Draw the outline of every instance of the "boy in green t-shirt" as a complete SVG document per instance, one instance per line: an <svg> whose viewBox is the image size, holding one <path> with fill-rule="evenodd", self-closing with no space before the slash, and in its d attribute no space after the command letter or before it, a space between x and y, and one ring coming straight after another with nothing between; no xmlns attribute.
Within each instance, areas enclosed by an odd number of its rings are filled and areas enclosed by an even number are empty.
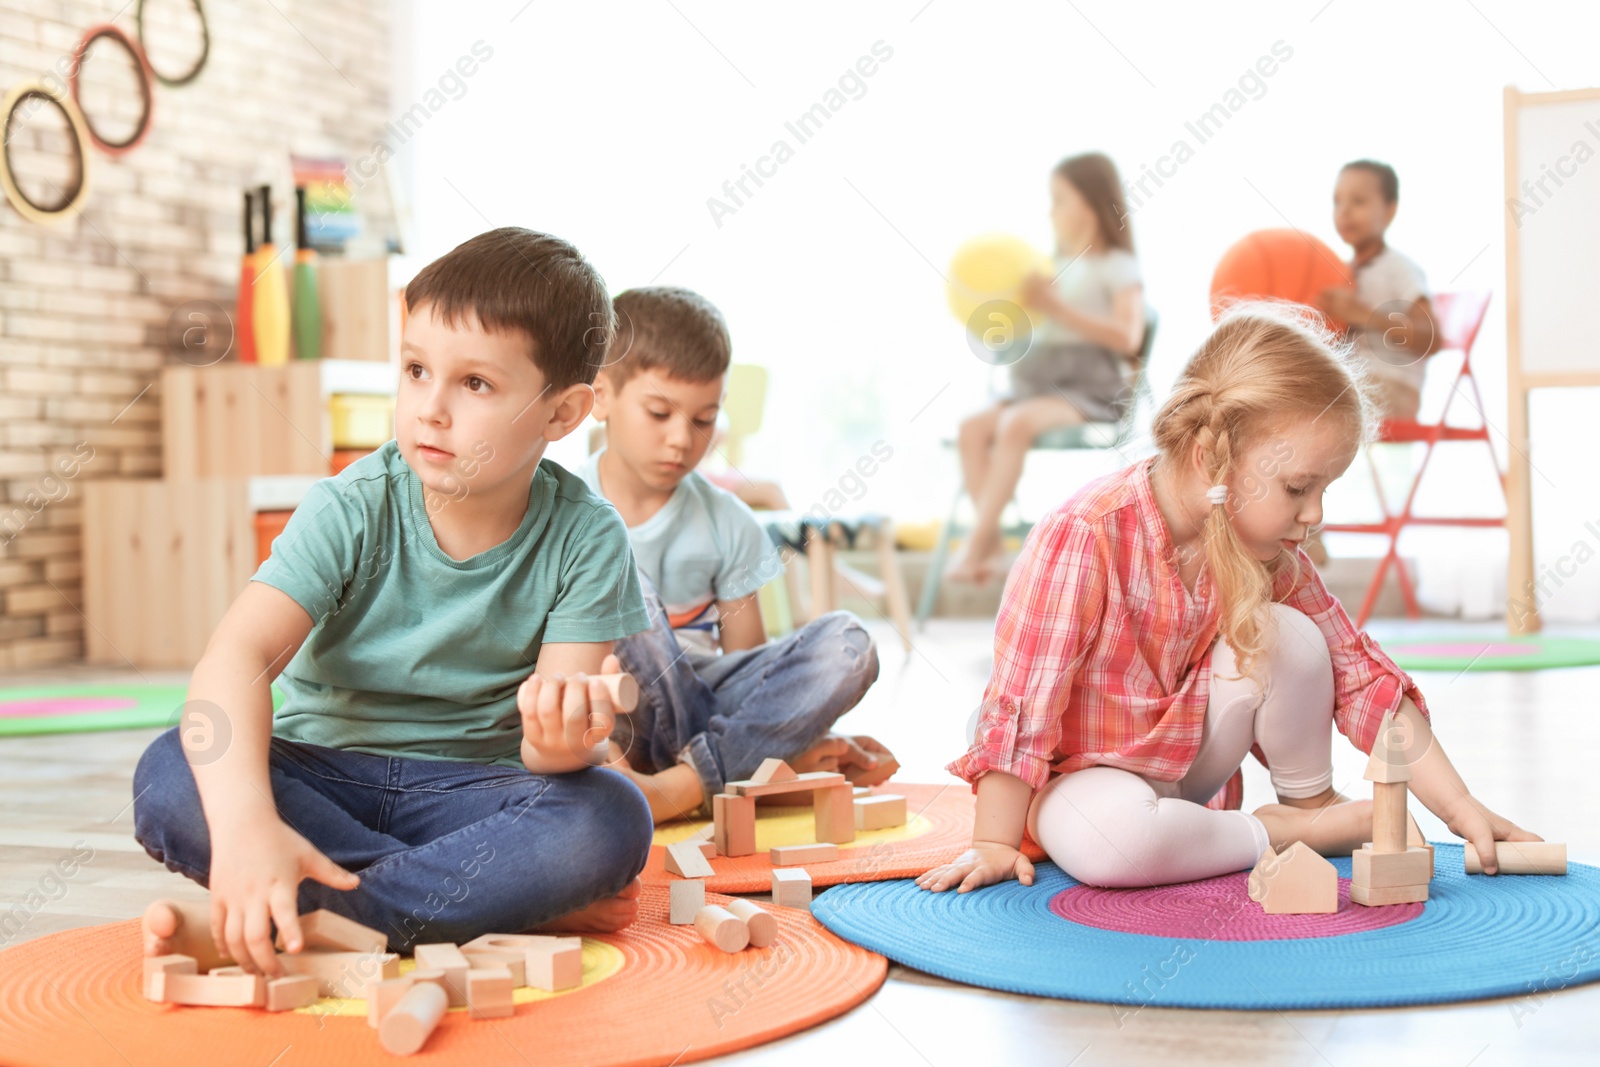
<svg viewBox="0 0 1600 1067"><path fill-rule="evenodd" d="M571 245L548 235L504 227L469 240L422 271L408 287L393 441L310 490L259 570L222 620L193 674L180 726L160 736L143 755L134 778L136 837L155 858L212 890L208 909L157 901L145 914L145 951L234 959L249 972L284 973L273 947L274 926L291 953L302 947L298 914L325 907L386 933L391 949L525 930L610 931L632 921L653 827L648 805L635 784L603 764L614 711L596 674L619 670L612 643L649 626L625 528L615 509L542 453L586 418L615 328L603 280ZM275 678L286 699L274 717L270 689Z"/></svg>

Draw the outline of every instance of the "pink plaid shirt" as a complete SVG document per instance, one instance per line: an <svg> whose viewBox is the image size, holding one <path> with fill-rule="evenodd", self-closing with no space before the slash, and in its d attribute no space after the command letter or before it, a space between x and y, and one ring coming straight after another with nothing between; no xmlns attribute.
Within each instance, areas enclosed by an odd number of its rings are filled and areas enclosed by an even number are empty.
<svg viewBox="0 0 1600 1067"><path fill-rule="evenodd" d="M1193 595L1181 583L1167 529L1150 486L1150 459L1091 483L1035 525L1008 579L996 625L994 664L972 745L946 769L973 784L990 769L1010 773L1039 789L1054 775L1097 765L1115 766L1161 781L1181 780L1198 754L1209 693L1212 649L1218 637L1219 604L1208 570L1202 568ZM1315 621L1330 647L1335 687L1334 724L1363 752L1369 752L1384 715L1397 709L1405 694L1427 715L1423 695L1368 634L1357 630L1302 551L1300 579L1291 591L1289 574L1279 575L1273 597ZM1242 773L1237 772L1208 806L1238 808L1242 799Z"/></svg>

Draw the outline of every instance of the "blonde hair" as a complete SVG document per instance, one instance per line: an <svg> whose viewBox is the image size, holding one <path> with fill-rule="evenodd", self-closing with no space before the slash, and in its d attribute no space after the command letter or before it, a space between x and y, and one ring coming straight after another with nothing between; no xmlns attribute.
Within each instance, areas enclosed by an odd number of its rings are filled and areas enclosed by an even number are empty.
<svg viewBox="0 0 1600 1067"><path fill-rule="evenodd" d="M1281 304L1242 303L1230 308L1185 366L1168 398L1155 415L1151 433L1163 461L1183 471L1198 443L1209 485L1221 485L1242 465L1244 454L1294 417L1337 419L1361 445L1373 438L1377 412L1362 368L1310 310ZM1282 554L1270 562L1259 561L1244 547L1230 519L1230 506L1210 508L1200 537L1221 605L1220 634L1234 650L1241 677L1246 676L1267 642L1262 627L1276 577L1286 566L1298 568L1298 556Z"/></svg>

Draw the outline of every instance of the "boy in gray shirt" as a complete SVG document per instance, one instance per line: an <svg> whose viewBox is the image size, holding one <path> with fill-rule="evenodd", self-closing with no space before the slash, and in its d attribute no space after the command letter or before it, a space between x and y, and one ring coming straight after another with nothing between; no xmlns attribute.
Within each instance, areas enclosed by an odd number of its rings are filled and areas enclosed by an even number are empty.
<svg viewBox="0 0 1600 1067"><path fill-rule="evenodd" d="M607 444L576 473L617 508L628 528L652 628L618 642L615 654L642 686L639 707L617 724L612 765L640 784L657 823L706 811L725 783L749 777L767 757L783 758L797 771L838 770L857 784L877 784L898 768L889 750L870 737L830 734L833 723L858 702L878 675L877 651L858 618L846 611L831 612L768 644L756 593L783 568L763 527L747 505L694 470L710 446L731 360L731 342L721 313L700 295L681 289L653 288L626 291L615 299L619 340L596 380L595 418L607 424Z"/></svg>

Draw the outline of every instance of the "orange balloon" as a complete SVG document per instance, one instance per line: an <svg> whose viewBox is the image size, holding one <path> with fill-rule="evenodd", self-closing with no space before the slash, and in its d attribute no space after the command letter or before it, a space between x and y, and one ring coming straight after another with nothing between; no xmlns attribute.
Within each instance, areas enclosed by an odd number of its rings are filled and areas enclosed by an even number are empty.
<svg viewBox="0 0 1600 1067"><path fill-rule="evenodd" d="M1324 243L1312 236L1293 229L1269 229L1252 232L1229 248L1218 263L1211 282L1210 292L1213 321L1217 320L1231 303L1248 299L1263 299L1299 304L1315 309L1317 296L1324 288L1353 286L1350 267ZM1333 329L1342 330L1345 324L1317 312Z"/></svg>

